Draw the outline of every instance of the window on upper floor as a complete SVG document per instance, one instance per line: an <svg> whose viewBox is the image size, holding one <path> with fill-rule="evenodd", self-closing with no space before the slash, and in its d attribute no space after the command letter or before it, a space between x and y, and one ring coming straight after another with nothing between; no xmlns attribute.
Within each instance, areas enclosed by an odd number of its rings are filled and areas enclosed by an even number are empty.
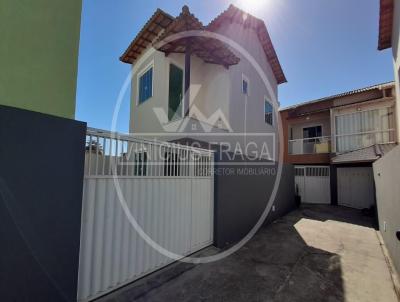
<svg viewBox="0 0 400 302"><path fill-rule="evenodd" d="M391 143L395 141L395 128L394 111L393 107L386 107L388 108L371 109L363 111L363 110L346 114L336 115L335 119L336 152L345 152L367 147L377 144Z"/></svg>
<svg viewBox="0 0 400 302"><path fill-rule="evenodd" d="M139 76L139 81L138 86L139 92L138 103L140 104L144 102L153 96L153 66L152 66L148 68Z"/></svg>
<svg viewBox="0 0 400 302"><path fill-rule="evenodd" d="M316 125L318 126L307 127L303 128L303 138L305 139L314 138L318 138L322 136L322 126L320 125Z"/></svg>
<svg viewBox="0 0 400 302"><path fill-rule="evenodd" d="M266 99L264 99L264 117L265 123L269 124L269 125L273 126L273 107L271 103Z"/></svg>
<svg viewBox="0 0 400 302"><path fill-rule="evenodd" d="M249 82L248 78L244 75L242 75L242 93L245 95L249 95Z"/></svg>

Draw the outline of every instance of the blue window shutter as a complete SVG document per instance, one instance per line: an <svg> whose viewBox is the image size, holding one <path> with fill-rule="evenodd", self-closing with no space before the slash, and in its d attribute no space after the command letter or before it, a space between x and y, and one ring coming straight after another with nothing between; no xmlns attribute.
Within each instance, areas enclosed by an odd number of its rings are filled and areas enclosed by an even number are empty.
<svg viewBox="0 0 400 302"><path fill-rule="evenodd" d="M139 79L139 103L142 103L148 99L152 97L152 84L153 72L153 68L151 68L143 74Z"/></svg>
<svg viewBox="0 0 400 302"><path fill-rule="evenodd" d="M149 77L148 92L148 97L149 99L152 95L152 81L153 75L153 71L152 67L149 71Z"/></svg>
<svg viewBox="0 0 400 302"><path fill-rule="evenodd" d="M143 81L143 77L141 77L139 81L139 102L140 104L143 100L143 92L144 92L143 88L144 86Z"/></svg>

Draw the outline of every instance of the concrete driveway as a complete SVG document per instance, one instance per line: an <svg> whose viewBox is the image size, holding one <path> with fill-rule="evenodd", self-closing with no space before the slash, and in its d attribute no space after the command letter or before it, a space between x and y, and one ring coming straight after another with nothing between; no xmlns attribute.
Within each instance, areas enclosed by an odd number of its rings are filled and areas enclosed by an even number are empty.
<svg viewBox="0 0 400 302"><path fill-rule="evenodd" d="M182 263L173 265L156 274L137 282L101 299L101 301L216 301L349 301L375 302L379 301L398 302L390 275L376 232L372 227L372 219L362 216L359 211L344 208L327 206L308 206L293 212L276 222L260 230L256 236L244 247L233 255L218 262L196 266Z"/></svg>

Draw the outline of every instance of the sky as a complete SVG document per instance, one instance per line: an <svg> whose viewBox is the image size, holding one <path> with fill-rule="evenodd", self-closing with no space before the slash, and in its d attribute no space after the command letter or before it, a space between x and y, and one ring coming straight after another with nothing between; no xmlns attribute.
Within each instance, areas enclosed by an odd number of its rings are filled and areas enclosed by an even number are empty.
<svg viewBox="0 0 400 302"><path fill-rule="evenodd" d="M76 119L87 122L89 127L110 130L115 106L121 89L132 65L122 63L119 58L155 10L159 8L174 16L179 15L183 5L187 5L200 21L206 24L228 7L232 3L264 20L288 82L279 86L278 98L282 107L384 82L392 81L394 76L391 50L377 51L379 7L379 0L212 0L160 1L148 0L144 1L128 0L83 0L78 71L77 102ZM117 122L117 130L121 132L129 132L130 91L128 90L122 100Z"/></svg>

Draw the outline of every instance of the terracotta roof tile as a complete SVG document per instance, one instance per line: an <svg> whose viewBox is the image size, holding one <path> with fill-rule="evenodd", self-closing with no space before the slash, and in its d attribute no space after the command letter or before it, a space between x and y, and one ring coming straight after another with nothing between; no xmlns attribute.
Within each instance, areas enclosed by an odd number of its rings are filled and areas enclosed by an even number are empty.
<svg viewBox="0 0 400 302"><path fill-rule="evenodd" d="M380 8L379 27L379 31L378 50L381 50L389 48L392 46L392 34L393 20L394 0L380 0Z"/></svg>
<svg viewBox="0 0 400 302"><path fill-rule="evenodd" d="M162 31L170 25L175 18L171 16L162 10L158 8L154 14L153 14L140 31L124 53L120 58L122 62L131 64L135 62L137 59L143 52L158 36Z"/></svg>

